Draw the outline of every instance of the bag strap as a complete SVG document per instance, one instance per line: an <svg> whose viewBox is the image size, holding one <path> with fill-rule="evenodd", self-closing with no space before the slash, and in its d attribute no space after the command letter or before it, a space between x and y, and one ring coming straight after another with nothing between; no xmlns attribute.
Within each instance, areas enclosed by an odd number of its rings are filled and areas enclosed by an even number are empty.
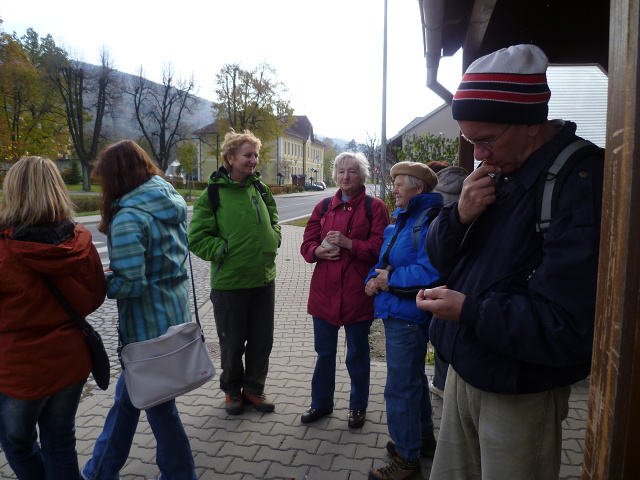
<svg viewBox="0 0 640 480"><path fill-rule="evenodd" d="M567 176L576 164L588 155L602 154L603 150L591 142L583 139L578 139L565 147L552 162L548 168L540 176L537 194L536 208L537 212L536 231L542 233L545 238L548 231L557 207L559 193Z"/></svg>
<svg viewBox="0 0 640 480"><path fill-rule="evenodd" d="M373 217L372 209L373 197L367 194L364 201L366 217L371 224ZM320 219L327 213L330 200L334 197L327 197L323 199L320 215Z"/></svg>
<svg viewBox="0 0 640 480"><path fill-rule="evenodd" d="M199 318L198 307L196 296L195 283L193 273L192 261L191 258L190 251L188 251L188 256L193 295L194 307L195 318L196 322L200 328L201 332L201 340L205 343L205 339L201 323ZM117 350L118 358L123 369L125 368L123 361L122 363L121 352L123 347L122 336L120 328L120 322L118 317L117 327L118 335L118 345Z"/></svg>
<svg viewBox="0 0 640 480"><path fill-rule="evenodd" d="M188 255L191 281L192 285L193 297L195 317L196 321L200 328L202 333L202 327L199 318L198 310L198 306L196 298L196 292L193 271L191 256L189 251ZM205 340L204 335L203 332L201 335L203 343Z"/></svg>
<svg viewBox="0 0 640 480"><path fill-rule="evenodd" d="M42 278L54 296L70 317L73 322L82 330L85 335L87 335L87 327L90 327L85 319L81 317L71 305L66 298L48 275L41 273Z"/></svg>
<svg viewBox="0 0 640 480"><path fill-rule="evenodd" d="M414 251L418 252L419 248L420 232L421 232L423 220L426 216L428 220L427 225L429 225L434 218L440 213L441 207L439 206L435 206L428 209L423 210L416 219L412 229L412 243Z"/></svg>

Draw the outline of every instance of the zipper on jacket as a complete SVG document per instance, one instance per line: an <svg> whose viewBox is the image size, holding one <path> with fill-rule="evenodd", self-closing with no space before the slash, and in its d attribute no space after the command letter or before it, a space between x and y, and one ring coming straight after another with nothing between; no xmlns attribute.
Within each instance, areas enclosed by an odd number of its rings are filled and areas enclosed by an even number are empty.
<svg viewBox="0 0 640 480"><path fill-rule="evenodd" d="M260 214L258 202L256 198L256 197L253 196L251 197L255 208L258 221L259 224L262 224L261 216Z"/></svg>
<svg viewBox="0 0 640 480"><path fill-rule="evenodd" d="M228 237L223 246L223 247L219 256L220 260L216 269L213 273L211 277L211 284L213 285L215 279L223 266L225 253L228 245Z"/></svg>

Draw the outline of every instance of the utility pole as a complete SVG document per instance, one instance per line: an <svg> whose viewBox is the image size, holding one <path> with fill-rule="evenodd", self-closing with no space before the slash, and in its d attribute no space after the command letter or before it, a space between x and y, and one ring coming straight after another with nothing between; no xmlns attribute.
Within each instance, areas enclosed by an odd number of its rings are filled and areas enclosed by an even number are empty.
<svg viewBox="0 0 640 480"><path fill-rule="evenodd" d="M386 99L387 77L387 0L384 0L384 19L383 54L383 78L382 101L382 118L381 141L381 157L380 174L381 186L380 190L383 201L386 197L384 176L386 172L385 168L386 164L386 153L387 149L386 142Z"/></svg>

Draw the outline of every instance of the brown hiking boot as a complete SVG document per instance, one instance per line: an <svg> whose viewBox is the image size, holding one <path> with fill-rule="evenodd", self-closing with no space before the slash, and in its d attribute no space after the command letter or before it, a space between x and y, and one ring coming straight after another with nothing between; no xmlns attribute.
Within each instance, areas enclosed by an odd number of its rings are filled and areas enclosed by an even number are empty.
<svg viewBox="0 0 640 480"><path fill-rule="evenodd" d="M368 477L369 480L424 480L421 469L420 460L409 462L397 453L392 461L387 465L374 470L370 471Z"/></svg>
<svg viewBox="0 0 640 480"><path fill-rule="evenodd" d="M276 406L270 401L269 401L264 393L258 394L252 394L243 389L242 398L245 404L249 405L253 405L257 411L262 412L273 412Z"/></svg>
<svg viewBox="0 0 640 480"><path fill-rule="evenodd" d="M237 393L232 395L226 394L226 399L225 408L228 414L233 415L238 415L243 413L244 408L241 394Z"/></svg>

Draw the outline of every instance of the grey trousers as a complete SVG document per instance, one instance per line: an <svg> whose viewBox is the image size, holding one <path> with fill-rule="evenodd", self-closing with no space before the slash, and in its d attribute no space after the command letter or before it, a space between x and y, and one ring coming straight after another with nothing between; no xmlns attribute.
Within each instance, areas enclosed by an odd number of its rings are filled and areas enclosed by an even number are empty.
<svg viewBox="0 0 640 480"><path fill-rule="evenodd" d="M221 352L221 364L222 372L219 377L221 390L230 395L239 394L243 389L252 394L263 394L269 363L269 358L273 343L275 297L275 286L272 282L266 286L249 289L229 290L212 290L210 296L214 309L214 314Z"/></svg>
<svg viewBox="0 0 640 480"><path fill-rule="evenodd" d="M485 392L471 386L459 377L453 368L449 367L446 383L443 411L437 446L429 480L558 480L561 461L562 433L561 423L567 416L571 386L565 386L538 393L514 395Z"/></svg>

